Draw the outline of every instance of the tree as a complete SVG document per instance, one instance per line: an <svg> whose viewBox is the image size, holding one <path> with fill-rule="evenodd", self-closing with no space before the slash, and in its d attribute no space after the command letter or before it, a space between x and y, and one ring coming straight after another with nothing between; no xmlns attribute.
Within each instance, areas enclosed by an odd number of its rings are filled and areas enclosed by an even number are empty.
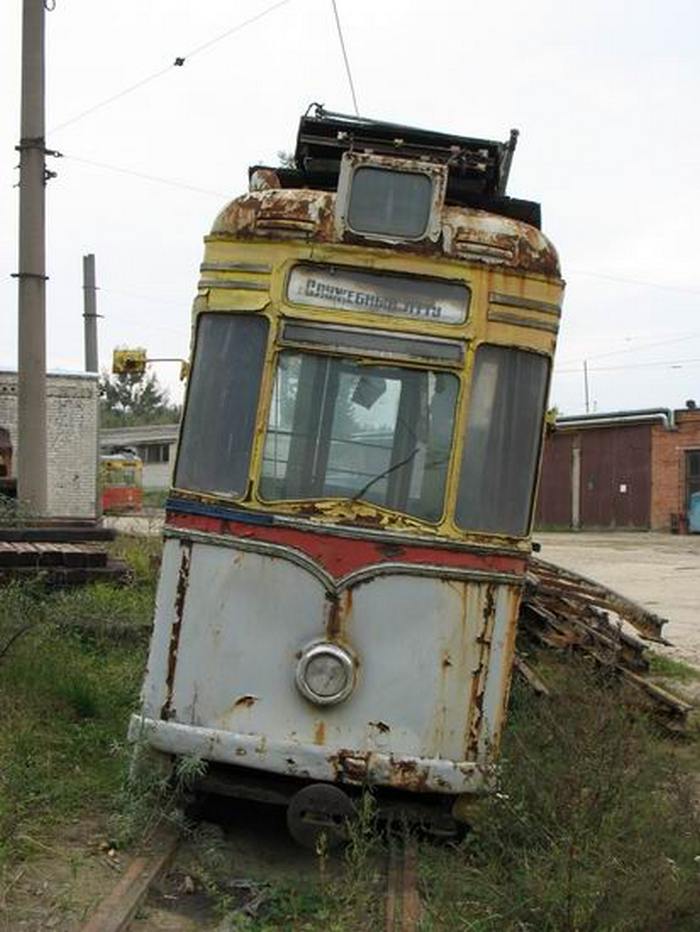
<svg viewBox="0 0 700 932"><path fill-rule="evenodd" d="M104 371L99 379L100 401L100 419L102 427L132 426L146 424L171 423L180 419L181 407L170 403L168 391L160 386L155 372L124 372L113 376Z"/></svg>

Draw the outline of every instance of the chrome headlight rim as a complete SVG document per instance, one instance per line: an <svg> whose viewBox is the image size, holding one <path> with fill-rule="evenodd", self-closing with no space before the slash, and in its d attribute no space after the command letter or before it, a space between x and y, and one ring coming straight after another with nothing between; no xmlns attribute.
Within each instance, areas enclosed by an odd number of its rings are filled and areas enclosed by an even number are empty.
<svg viewBox="0 0 700 932"><path fill-rule="evenodd" d="M298 689L305 698L316 705L328 706L337 704L348 698L355 688L355 671L356 665L353 657L347 649L332 642L317 639L302 650L297 665L295 678ZM340 663L345 674L345 682L341 689L331 695L321 695L312 689L307 680L307 673L310 662L321 656L330 656Z"/></svg>

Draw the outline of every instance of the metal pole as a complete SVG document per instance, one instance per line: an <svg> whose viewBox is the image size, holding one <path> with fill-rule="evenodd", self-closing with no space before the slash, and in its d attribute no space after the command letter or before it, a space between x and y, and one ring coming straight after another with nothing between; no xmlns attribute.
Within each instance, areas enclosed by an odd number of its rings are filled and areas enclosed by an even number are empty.
<svg viewBox="0 0 700 932"><path fill-rule="evenodd" d="M97 321L98 315L96 309L96 287L95 258L94 254L83 255L84 327L84 339L85 371L95 373L99 372L97 337ZM95 471L95 520L100 521L102 514L102 505L100 483L100 400L98 391L96 402L96 448Z"/></svg>
<svg viewBox="0 0 700 932"><path fill-rule="evenodd" d="M44 106L44 0L24 0L22 35L22 85L19 198L19 260L18 357L18 498L34 516L44 516L47 512L46 364L45 316L45 171Z"/></svg>
<svg viewBox="0 0 700 932"><path fill-rule="evenodd" d="M585 399L585 411L587 415L589 412L589 390L588 373L587 360L584 360L583 363L584 379Z"/></svg>
<svg viewBox="0 0 700 932"><path fill-rule="evenodd" d="M88 372L98 372L97 328L95 269L95 258L94 254L83 255L84 325L85 369Z"/></svg>

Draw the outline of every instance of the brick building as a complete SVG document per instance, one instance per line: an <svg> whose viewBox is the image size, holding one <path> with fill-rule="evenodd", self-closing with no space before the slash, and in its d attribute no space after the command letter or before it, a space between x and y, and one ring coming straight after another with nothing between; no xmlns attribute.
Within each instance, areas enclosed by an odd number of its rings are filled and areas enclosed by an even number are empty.
<svg viewBox="0 0 700 932"><path fill-rule="evenodd" d="M91 519L96 518L97 484L98 393L97 375L92 373L72 372L48 372L47 376L48 512L51 517ZM17 431L17 372L0 369L0 427L9 433L12 450L12 472L16 471L18 442Z"/></svg>
<svg viewBox="0 0 700 932"><path fill-rule="evenodd" d="M700 411L691 406L683 410L649 409L560 418L545 439L543 466L536 511L536 526L581 529L618 528L684 531L687 527L690 496L700 490Z"/></svg>
<svg viewBox="0 0 700 932"><path fill-rule="evenodd" d="M652 486L651 491L651 527L658 530L683 529L683 523L689 507L691 494L700 491L700 410L692 408L674 412L675 430L663 430L655 425L652 430L651 457Z"/></svg>

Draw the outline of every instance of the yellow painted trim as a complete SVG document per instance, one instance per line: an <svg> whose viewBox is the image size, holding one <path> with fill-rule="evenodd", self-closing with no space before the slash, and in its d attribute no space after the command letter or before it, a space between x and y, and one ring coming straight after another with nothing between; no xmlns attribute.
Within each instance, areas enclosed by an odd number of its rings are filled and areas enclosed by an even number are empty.
<svg viewBox="0 0 700 932"><path fill-rule="evenodd" d="M557 308L561 305L564 281L536 275L519 275L510 270L448 258L395 254L386 250L338 244L308 244L301 242L242 241L219 235L205 237L205 285L193 304L193 335L198 313L260 313L269 320L270 330L261 385L251 459L249 489L245 497L225 497L196 493L193 497L205 501L224 501L259 511L305 517L320 523L347 521L353 517L369 519L374 527L429 535L466 542L528 550L528 539L492 534L466 533L454 524L462 450L466 431L474 359L479 346L485 343L508 346L552 357L556 343L555 333L528 326L527 317L554 325L551 309L522 308L523 321L489 319L489 299L492 294L505 295ZM280 326L284 320L316 322L462 340L466 343L464 366L457 367L444 363L400 362L413 368L450 370L460 379L453 442L446 478L445 508L441 519L434 524L364 502L349 505L346 499L265 502L259 495L257 477L261 473L268 413L272 398ZM287 279L293 266L300 263L328 263L362 269L464 282L472 291L467 321L455 324L396 317L368 312L327 310L291 304L286 299ZM236 283L269 284L269 289L225 287ZM376 364L376 358L367 355L368 363ZM317 351L328 356L324 347Z"/></svg>

